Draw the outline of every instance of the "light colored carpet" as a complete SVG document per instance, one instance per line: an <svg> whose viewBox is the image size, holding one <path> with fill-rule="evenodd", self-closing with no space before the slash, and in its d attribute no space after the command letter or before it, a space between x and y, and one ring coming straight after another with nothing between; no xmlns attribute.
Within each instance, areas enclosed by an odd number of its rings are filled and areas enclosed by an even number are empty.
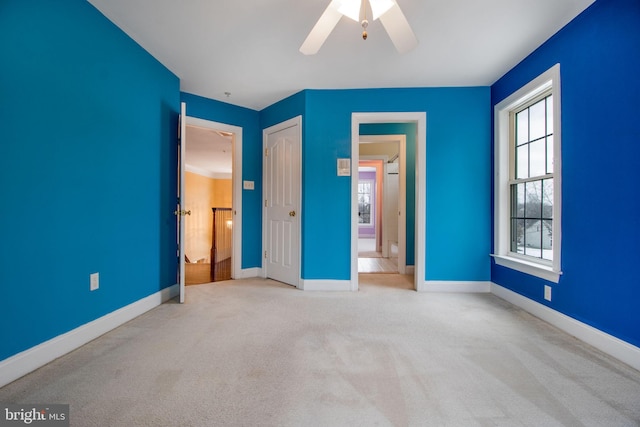
<svg viewBox="0 0 640 427"><path fill-rule="evenodd" d="M483 426L636 426L640 424L640 373L565 334L492 295L415 293L407 276L390 275L362 275L360 292L305 292L268 280L257 279L189 286L186 304L167 303L0 390L1 403L71 403L71 426Z"/></svg>

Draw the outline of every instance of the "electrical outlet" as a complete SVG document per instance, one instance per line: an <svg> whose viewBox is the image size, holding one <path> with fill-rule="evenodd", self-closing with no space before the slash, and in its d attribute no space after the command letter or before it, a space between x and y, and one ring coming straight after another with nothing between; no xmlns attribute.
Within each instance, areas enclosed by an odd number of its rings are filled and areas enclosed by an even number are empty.
<svg viewBox="0 0 640 427"><path fill-rule="evenodd" d="M545 284L544 291L544 296L545 300L550 301L551 301L552 297L551 298L552 293L552 289L550 286L546 285Z"/></svg>
<svg viewBox="0 0 640 427"><path fill-rule="evenodd" d="M92 273L94 274L90 274L90 291L93 291L99 289L99 273Z"/></svg>

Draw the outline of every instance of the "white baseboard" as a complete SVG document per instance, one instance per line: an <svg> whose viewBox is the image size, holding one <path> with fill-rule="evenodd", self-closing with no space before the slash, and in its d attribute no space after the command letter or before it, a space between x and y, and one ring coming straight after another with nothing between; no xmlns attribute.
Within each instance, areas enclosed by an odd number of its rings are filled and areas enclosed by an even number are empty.
<svg viewBox="0 0 640 427"><path fill-rule="evenodd" d="M0 388L62 356L127 322L156 307L166 301L178 295L179 289L178 285L174 285L128 305L72 330L8 358L0 362Z"/></svg>
<svg viewBox="0 0 640 427"><path fill-rule="evenodd" d="M307 291L352 291L352 282L349 280L310 280L300 279L299 285L299 289Z"/></svg>
<svg viewBox="0 0 640 427"><path fill-rule="evenodd" d="M640 348L628 343L591 326L572 318L535 301L521 295L492 282L491 287L491 293L521 308L535 316L543 320L615 358L640 371Z"/></svg>
<svg viewBox="0 0 640 427"><path fill-rule="evenodd" d="M485 281L425 281L422 285L417 287L417 291L422 292L467 293L489 293L491 290L491 282Z"/></svg>
<svg viewBox="0 0 640 427"><path fill-rule="evenodd" d="M234 279L243 279L248 278L263 277L262 268L257 267L255 268L241 269L239 277L234 277Z"/></svg>

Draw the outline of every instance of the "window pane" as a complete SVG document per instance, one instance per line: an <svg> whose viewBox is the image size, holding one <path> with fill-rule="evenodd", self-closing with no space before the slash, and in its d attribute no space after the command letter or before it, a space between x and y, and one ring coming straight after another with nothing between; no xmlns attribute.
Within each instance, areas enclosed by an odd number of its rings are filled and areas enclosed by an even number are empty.
<svg viewBox="0 0 640 427"><path fill-rule="evenodd" d="M546 172L546 152L545 148L546 142L544 138L543 138L536 141L532 142L531 141L529 153L530 157L530 177L543 176Z"/></svg>
<svg viewBox="0 0 640 427"><path fill-rule="evenodd" d="M547 149L546 150L546 155L547 159L546 164L546 173L551 174L555 171L553 171L554 163L553 165L554 153L554 143L553 136L551 135L546 138Z"/></svg>
<svg viewBox="0 0 640 427"><path fill-rule="evenodd" d="M525 255L528 255L540 258L542 257L541 248L541 220L525 220L525 246L524 251Z"/></svg>
<svg viewBox="0 0 640 427"><path fill-rule="evenodd" d="M529 178L529 172L528 168L529 164L529 153L528 155L529 145L527 144L520 146L517 149L516 158L517 156L516 171L516 179L525 178Z"/></svg>
<svg viewBox="0 0 640 427"><path fill-rule="evenodd" d="M552 135L553 133L553 95L550 95L550 96L546 98L547 106L547 135Z"/></svg>
<svg viewBox="0 0 640 427"><path fill-rule="evenodd" d="M542 218L553 219L553 202L554 196L553 192L554 188L553 183L553 179L543 180L543 199L542 214Z"/></svg>
<svg viewBox="0 0 640 427"><path fill-rule="evenodd" d="M542 100L537 103L533 105L529 108L529 140L535 140L544 137L546 134L546 117L545 100Z"/></svg>
<svg viewBox="0 0 640 427"><path fill-rule="evenodd" d="M524 254L524 227L525 221L522 219L513 219L512 222L512 238L511 251L517 253Z"/></svg>
<svg viewBox="0 0 640 427"><path fill-rule="evenodd" d="M541 181L536 181L532 182L525 183L525 218L541 218L542 208L542 202L541 198L542 194L542 185Z"/></svg>
<svg viewBox="0 0 640 427"><path fill-rule="evenodd" d="M529 141L528 128L528 109L526 109L516 114L516 132L517 138L516 145L520 145Z"/></svg>
<svg viewBox="0 0 640 427"><path fill-rule="evenodd" d="M543 220L542 241L543 246L542 251L542 258L548 260L553 260L552 241L553 234L552 232L553 220Z"/></svg>
<svg viewBox="0 0 640 427"><path fill-rule="evenodd" d="M359 224L371 224L371 198L372 196L371 191L373 187L371 182L358 182L358 202Z"/></svg>
<svg viewBox="0 0 640 427"><path fill-rule="evenodd" d="M513 185L513 191L516 193L511 197L513 197L514 205L512 208L512 217L520 218L524 218L525 210L525 186L524 182L519 184Z"/></svg>

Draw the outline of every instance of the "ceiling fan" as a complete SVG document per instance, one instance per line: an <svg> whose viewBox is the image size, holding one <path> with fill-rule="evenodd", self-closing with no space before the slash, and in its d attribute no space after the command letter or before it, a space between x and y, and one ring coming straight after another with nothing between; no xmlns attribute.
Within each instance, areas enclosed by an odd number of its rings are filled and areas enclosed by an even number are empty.
<svg viewBox="0 0 640 427"><path fill-rule="evenodd" d="M367 15L367 3L369 3L373 21L379 18L397 50L402 54L414 48L418 42L406 18L395 0L332 0L313 28L300 48L300 52L306 55L312 55L317 53L342 16L346 16L362 24L363 30L362 36L366 41L368 24Z"/></svg>

